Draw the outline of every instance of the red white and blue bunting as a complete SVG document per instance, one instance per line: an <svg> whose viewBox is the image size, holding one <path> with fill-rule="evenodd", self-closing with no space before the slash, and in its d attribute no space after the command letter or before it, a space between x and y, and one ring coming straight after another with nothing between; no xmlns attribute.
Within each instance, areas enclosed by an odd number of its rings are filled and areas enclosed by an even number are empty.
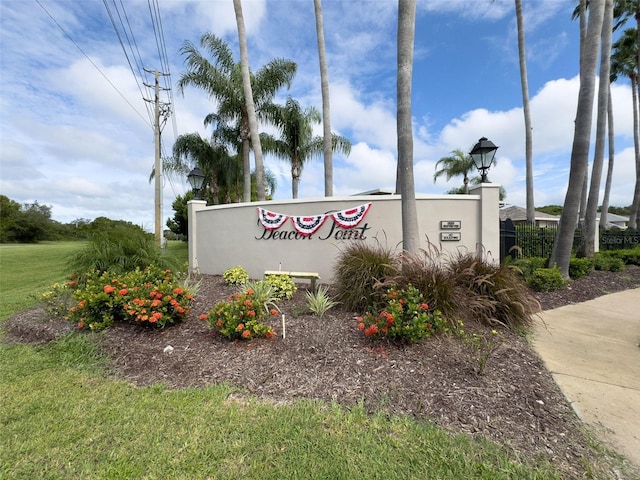
<svg viewBox="0 0 640 480"><path fill-rule="evenodd" d="M345 229L352 228L358 225L364 218L368 212L372 204L368 203L357 207L343 210L329 214L294 216L289 216L284 214L273 212L260 207L257 208L259 220L262 226L268 230L274 230L280 228L290 217L296 231L302 235L308 236L317 231L324 223L328 216L332 218L336 224Z"/></svg>

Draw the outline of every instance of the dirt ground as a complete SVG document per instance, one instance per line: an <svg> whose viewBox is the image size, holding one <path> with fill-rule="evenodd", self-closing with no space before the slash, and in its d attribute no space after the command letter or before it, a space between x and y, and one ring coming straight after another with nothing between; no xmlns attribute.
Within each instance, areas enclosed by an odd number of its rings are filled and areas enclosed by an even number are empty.
<svg viewBox="0 0 640 480"><path fill-rule="evenodd" d="M499 331L500 345L489 358L484 376L478 373L478 363L470 349L454 336L440 336L412 345L398 345L385 342L372 342L356 329L355 313L334 308L321 319L306 311L305 285L300 284L293 299L279 304L286 319L286 338L282 338L281 319L274 319L275 338L249 341L230 341L212 331L198 316L235 291L218 276L204 276L190 315L183 323L161 330L123 323L95 336L111 360L113 375L140 386L162 382L173 388L199 387L218 382L228 382L238 388L237 395L253 395L275 403L290 402L302 398L335 401L346 406L361 402L370 410L426 419L448 430L491 439L530 459L545 458L561 469L567 478L585 478L584 458L595 459L583 426L546 369L525 338L507 331ZM640 266L631 266L621 272L594 272L586 278L577 280L560 292L536 294L544 310L595 298L604 294L640 286ZM62 319L48 319L40 306L14 315L4 323L5 342L46 343L75 328ZM605 458L596 461L605 478L620 478ZM164 352L167 345L172 347L172 353Z"/></svg>

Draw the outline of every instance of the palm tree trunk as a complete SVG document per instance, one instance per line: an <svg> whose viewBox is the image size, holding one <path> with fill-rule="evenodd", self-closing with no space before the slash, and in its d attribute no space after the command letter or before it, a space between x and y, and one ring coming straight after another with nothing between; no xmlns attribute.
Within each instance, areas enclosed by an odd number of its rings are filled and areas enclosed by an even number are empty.
<svg viewBox="0 0 640 480"><path fill-rule="evenodd" d="M234 9L235 13L238 31L241 61L243 85L249 120L250 135L254 153L256 169L257 196L259 201L265 201L265 195L264 167L255 108L250 78L248 53L245 28L242 10L241 0L233 0Z"/></svg>
<svg viewBox="0 0 640 480"><path fill-rule="evenodd" d="M557 265L564 276L568 278L568 271L577 219L582 187L588 168L588 158L592 120L593 101L595 93L595 76L597 65L604 11L604 0L590 0L590 11L582 57L580 63L580 84L571 157L569 180L562 213L560 218L558 230L550 260L550 266Z"/></svg>
<svg viewBox="0 0 640 480"><path fill-rule="evenodd" d="M333 197L333 169L332 156L333 152L330 113L330 103L328 73L326 58L324 31L323 25L322 0L314 0L314 3L319 60L321 82L322 104L323 130L324 172L325 197Z"/></svg>
<svg viewBox="0 0 640 480"><path fill-rule="evenodd" d="M630 214L629 228L636 229L640 226L640 149L639 126L638 97L639 97L638 90L639 85L636 74L631 77L632 100L633 106L634 143L636 174L636 180Z"/></svg>
<svg viewBox="0 0 640 480"><path fill-rule="evenodd" d="M585 214L584 227L582 234L580 248L578 254L583 257L592 258L595 253L595 237L597 230L597 211L604 158L604 149L606 138L610 77L610 66L613 20L613 0L605 0L605 5L601 36L601 47L597 115L596 138L589 193Z"/></svg>
<svg viewBox="0 0 640 480"><path fill-rule="evenodd" d="M605 183L605 188L600 217L600 226L606 228L608 221L608 215L609 201L611 189L615 154L615 138L613 111L610 83L608 84L608 94L609 96L607 108L608 132L608 164L607 175Z"/></svg>
<svg viewBox="0 0 640 480"><path fill-rule="evenodd" d="M415 32L416 0L398 0L398 20L397 59L398 63L397 82L397 133L398 159L396 189L401 195L403 251L417 252L419 248L419 233L418 228L413 167L413 151L412 110L411 106L413 54Z"/></svg>
<svg viewBox="0 0 640 480"><path fill-rule="evenodd" d="M532 130L530 108L526 59L525 40L524 26L522 6L522 0L515 0L516 15L518 36L519 63L520 69L525 131L525 148L526 170L526 205L527 223L532 226L535 222L535 216L533 176L532 141Z"/></svg>

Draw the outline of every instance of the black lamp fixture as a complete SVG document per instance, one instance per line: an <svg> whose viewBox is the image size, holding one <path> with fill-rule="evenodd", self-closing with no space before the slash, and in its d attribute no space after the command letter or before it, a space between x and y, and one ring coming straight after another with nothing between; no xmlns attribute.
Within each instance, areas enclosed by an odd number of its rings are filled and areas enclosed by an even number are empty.
<svg viewBox="0 0 640 480"><path fill-rule="evenodd" d="M481 175L481 183L487 183L487 172L493 163L496 152L499 147L485 137L481 137L469 153L475 165Z"/></svg>
<svg viewBox="0 0 640 480"><path fill-rule="evenodd" d="M205 178L204 174L200 168L196 166L196 167L191 170L187 177L188 181L194 192L194 196L196 199L200 199L200 192L203 186Z"/></svg>

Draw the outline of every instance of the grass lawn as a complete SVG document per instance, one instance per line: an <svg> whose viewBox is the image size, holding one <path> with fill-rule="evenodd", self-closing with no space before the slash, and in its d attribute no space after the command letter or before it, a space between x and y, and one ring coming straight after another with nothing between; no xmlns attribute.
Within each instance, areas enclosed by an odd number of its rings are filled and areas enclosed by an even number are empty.
<svg viewBox="0 0 640 480"><path fill-rule="evenodd" d="M362 408L308 401L276 405L231 395L235 389L223 384L201 389L170 390L161 385L139 389L110 376L94 342L99 334L75 333L47 346L0 345L0 478L24 479L131 478L160 479L412 479L459 479L463 478L508 479L538 479L561 478L548 464L530 464L492 443L442 431L425 422L418 422L409 418L367 414ZM65 277L63 257L80 244L60 244L0 247L2 319L37 302L31 293ZM185 255L184 246L171 245Z"/></svg>

